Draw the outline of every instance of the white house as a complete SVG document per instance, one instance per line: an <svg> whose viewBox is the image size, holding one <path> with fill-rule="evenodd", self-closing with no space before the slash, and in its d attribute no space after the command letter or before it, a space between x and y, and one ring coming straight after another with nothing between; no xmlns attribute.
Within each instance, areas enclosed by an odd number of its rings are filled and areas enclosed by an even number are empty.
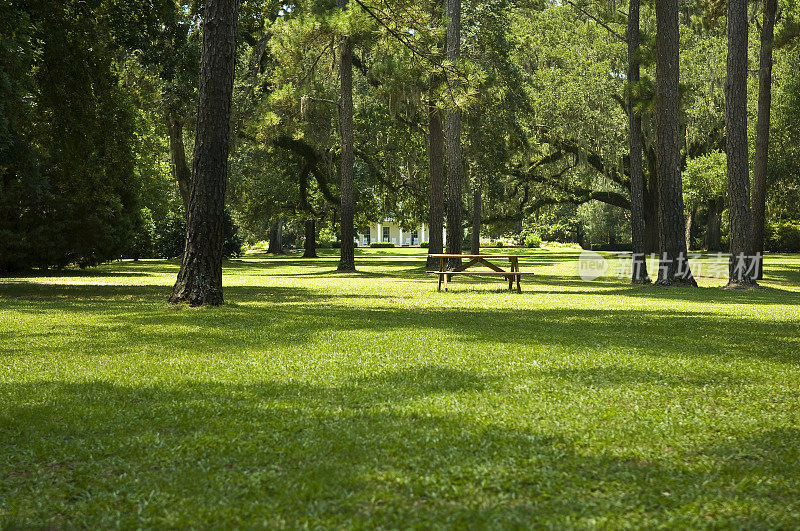
<svg viewBox="0 0 800 531"><path fill-rule="evenodd" d="M367 227L363 227L360 231L357 231L356 242L359 246L368 246L373 242L384 242L393 243L399 246L409 246L418 245L429 240L429 233L427 225L423 223L418 225L414 230L403 230L398 222L388 217L382 221L371 223L367 231ZM446 229L443 229L443 241L446 241Z"/></svg>

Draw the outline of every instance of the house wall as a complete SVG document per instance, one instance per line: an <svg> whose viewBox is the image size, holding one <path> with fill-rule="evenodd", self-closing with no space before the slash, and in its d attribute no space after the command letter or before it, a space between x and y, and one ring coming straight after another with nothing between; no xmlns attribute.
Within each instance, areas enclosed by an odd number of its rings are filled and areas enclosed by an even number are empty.
<svg viewBox="0 0 800 531"><path fill-rule="evenodd" d="M360 246L368 245L373 242L382 242L387 240L384 236L386 228L388 231L388 242L393 243L398 246L417 245L424 241L428 241L430 236L426 224L421 224L413 230L402 230L400 226L396 221L390 220L385 220L379 223L372 223L369 227L369 241L365 240L366 232L357 232L357 244ZM416 230L416 238L412 240L412 236ZM446 230L442 232L446 235Z"/></svg>

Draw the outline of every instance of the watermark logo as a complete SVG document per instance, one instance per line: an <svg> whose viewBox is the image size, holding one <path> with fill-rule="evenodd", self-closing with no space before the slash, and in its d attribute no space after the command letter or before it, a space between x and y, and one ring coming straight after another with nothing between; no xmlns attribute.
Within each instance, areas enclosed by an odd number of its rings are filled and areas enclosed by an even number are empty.
<svg viewBox="0 0 800 531"><path fill-rule="evenodd" d="M690 272L696 277L723 279L728 277L731 265L734 278L749 278L755 274L756 268L762 261L761 253L751 256L740 254L733 257L729 254L720 252L713 255L709 255L704 258L700 253L682 253L675 259L670 259L665 255L658 257L654 252L649 255L641 254L621 253L616 255L615 267L612 273L615 278L622 279L631 279L635 267L638 275L638 269L643 262L649 261L651 266L656 265L659 272L666 273L673 263L678 276L688 276ZM583 250L580 255L578 262L578 274L583 281L592 281L606 275L611 267L611 262L595 251Z"/></svg>
<svg viewBox="0 0 800 531"><path fill-rule="evenodd" d="M578 273L581 279L585 281L592 281L605 275L609 267L608 261L603 256L596 252L588 250L583 250L579 256L578 265Z"/></svg>

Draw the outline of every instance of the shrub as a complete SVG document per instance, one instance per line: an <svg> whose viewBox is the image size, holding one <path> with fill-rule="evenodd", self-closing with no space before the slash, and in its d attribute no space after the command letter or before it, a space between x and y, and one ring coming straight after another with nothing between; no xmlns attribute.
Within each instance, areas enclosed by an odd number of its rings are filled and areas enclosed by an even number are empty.
<svg viewBox="0 0 800 531"><path fill-rule="evenodd" d="M775 252L800 252L800 220L778 220L767 224L766 229L765 250Z"/></svg>
<svg viewBox="0 0 800 531"><path fill-rule="evenodd" d="M241 256L243 252L243 242L238 232L238 227L233 220L228 210L226 210L224 216L223 239L223 257L228 258Z"/></svg>
<svg viewBox="0 0 800 531"><path fill-rule="evenodd" d="M165 218L156 221L155 225L154 246L154 252L157 257L170 259L182 255L184 249L186 230L186 225L183 213L179 211L170 211Z"/></svg>
<svg viewBox="0 0 800 531"><path fill-rule="evenodd" d="M334 241L334 236L332 232L329 228L323 228L322 230L321 228L317 237L317 248L331 248Z"/></svg>
<svg viewBox="0 0 800 531"><path fill-rule="evenodd" d="M429 248L429 243L428 241L424 241L419 244L420 248Z"/></svg>
<svg viewBox="0 0 800 531"><path fill-rule="evenodd" d="M491 241L488 247L495 248L501 248L505 247L505 243L501 240L497 240L495 241Z"/></svg>
<svg viewBox="0 0 800 531"><path fill-rule="evenodd" d="M525 237L524 242L525 247L530 248L540 248L542 243L541 236L537 233L530 233Z"/></svg>
<svg viewBox="0 0 800 531"><path fill-rule="evenodd" d="M396 244L389 242L373 242L369 244L371 248L394 248Z"/></svg>
<svg viewBox="0 0 800 531"><path fill-rule="evenodd" d="M341 247L341 242L339 241L334 241L330 243L330 247L333 249L340 249Z"/></svg>
<svg viewBox="0 0 800 531"><path fill-rule="evenodd" d="M156 257L169 259L181 256L184 250L186 231L186 223L182 211L171 211L165 218L155 223L154 246L154 253ZM226 209L223 230L223 256L227 258L241 256L243 243L238 234L238 228L232 219L228 211Z"/></svg>
<svg viewBox="0 0 800 531"><path fill-rule="evenodd" d="M134 221L134 229L128 247L123 254L126 257L136 260L143 258L152 258L154 254L156 235L156 225L153 219L150 209L145 207L141 209L139 217Z"/></svg>

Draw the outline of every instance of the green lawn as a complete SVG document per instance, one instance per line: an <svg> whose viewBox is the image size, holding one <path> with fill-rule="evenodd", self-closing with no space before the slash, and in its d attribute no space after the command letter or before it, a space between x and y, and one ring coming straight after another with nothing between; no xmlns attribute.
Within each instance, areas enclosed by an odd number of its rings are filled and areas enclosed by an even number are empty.
<svg viewBox="0 0 800 531"><path fill-rule="evenodd" d="M423 273L420 249L369 250L357 253L358 275L336 274L333 252L316 261L253 255L226 264L226 305L217 309L175 308L164 302L177 271L177 264L159 261L119 262L89 270L0 280L0 527L403 527L653 527L798 527L800 514L800 255L769 256L763 289L743 292L718 289L722 281L706 279L698 290L631 287L611 277L588 283L578 280L573 249L541 250L521 265L540 274L523 282L523 294L509 293L496 278L456 279L450 293L436 293L435 280Z"/></svg>

